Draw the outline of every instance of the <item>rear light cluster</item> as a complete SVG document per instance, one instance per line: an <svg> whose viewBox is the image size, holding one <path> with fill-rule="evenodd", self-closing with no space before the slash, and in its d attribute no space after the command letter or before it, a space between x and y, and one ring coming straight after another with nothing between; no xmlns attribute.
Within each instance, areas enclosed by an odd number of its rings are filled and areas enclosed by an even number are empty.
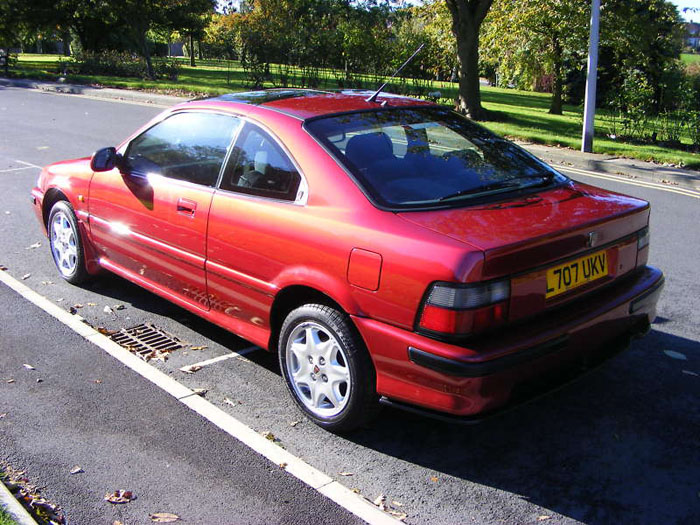
<svg viewBox="0 0 700 525"><path fill-rule="evenodd" d="M419 329L444 335L457 336L479 333L504 323L507 319L508 301L510 297L510 282L506 280L472 284L450 283L441 282L432 284L426 296L419 321Z"/></svg>
<svg viewBox="0 0 700 525"><path fill-rule="evenodd" d="M649 229L647 226L638 232L637 237L637 258L636 265L637 267L642 266L646 264L648 260L648 250L650 238Z"/></svg>

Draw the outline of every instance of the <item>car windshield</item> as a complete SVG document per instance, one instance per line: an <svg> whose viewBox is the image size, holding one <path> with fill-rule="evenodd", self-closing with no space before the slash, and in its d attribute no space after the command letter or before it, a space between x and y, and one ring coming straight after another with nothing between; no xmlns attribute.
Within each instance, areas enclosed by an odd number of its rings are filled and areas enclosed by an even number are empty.
<svg viewBox="0 0 700 525"><path fill-rule="evenodd" d="M393 209L404 209L443 206L562 181L567 179L521 148L450 110L439 108L391 109L352 113L316 119L306 123L306 129L326 146L349 170L372 200L381 206Z"/></svg>

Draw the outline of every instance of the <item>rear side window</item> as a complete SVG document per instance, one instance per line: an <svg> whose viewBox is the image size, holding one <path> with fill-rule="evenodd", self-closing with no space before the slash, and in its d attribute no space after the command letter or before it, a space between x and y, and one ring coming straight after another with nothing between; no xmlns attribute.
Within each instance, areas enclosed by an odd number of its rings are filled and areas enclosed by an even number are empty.
<svg viewBox="0 0 700 525"><path fill-rule="evenodd" d="M232 116L210 113L201 113L187 112L175 114L160 122L132 140L125 154L128 169L131 173L143 175L154 174L207 186L215 186L226 154L235 132L240 124L240 119Z"/></svg>
<svg viewBox="0 0 700 525"><path fill-rule="evenodd" d="M270 135L255 125L247 123L240 134L225 170L221 185L221 189L283 200L295 201L301 181L301 177L291 161L282 149Z"/></svg>

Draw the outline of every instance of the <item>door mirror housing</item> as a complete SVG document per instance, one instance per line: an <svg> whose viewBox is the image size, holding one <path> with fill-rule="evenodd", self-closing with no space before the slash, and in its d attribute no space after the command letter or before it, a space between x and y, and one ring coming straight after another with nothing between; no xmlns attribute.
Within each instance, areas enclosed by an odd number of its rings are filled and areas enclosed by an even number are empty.
<svg viewBox="0 0 700 525"><path fill-rule="evenodd" d="M118 166L119 156L114 147L107 147L96 151L92 156L90 164L92 171L99 172L109 171Z"/></svg>

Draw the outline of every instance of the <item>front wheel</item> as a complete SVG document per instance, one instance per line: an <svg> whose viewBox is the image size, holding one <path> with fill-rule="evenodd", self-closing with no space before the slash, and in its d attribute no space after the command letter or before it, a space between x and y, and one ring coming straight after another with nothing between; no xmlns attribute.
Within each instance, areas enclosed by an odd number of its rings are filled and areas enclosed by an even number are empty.
<svg viewBox="0 0 700 525"><path fill-rule="evenodd" d="M49 243L55 264L61 276L66 280L74 284L79 284L88 278L85 262L82 241L76 217L70 204L65 201L58 201L52 208L49 216L48 227Z"/></svg>
<svg viewBox="0 0 700 525"><path fill-rule="evenodd" d="M306 415L319 426L334 432L347 432L365 424L377 412L376 376L370 357L359 335L346 314L328 306L316 304L309 304L298 308L289 313L282 326L279 342L279 352L280 366L287 385L295 401Z"/></svg>

